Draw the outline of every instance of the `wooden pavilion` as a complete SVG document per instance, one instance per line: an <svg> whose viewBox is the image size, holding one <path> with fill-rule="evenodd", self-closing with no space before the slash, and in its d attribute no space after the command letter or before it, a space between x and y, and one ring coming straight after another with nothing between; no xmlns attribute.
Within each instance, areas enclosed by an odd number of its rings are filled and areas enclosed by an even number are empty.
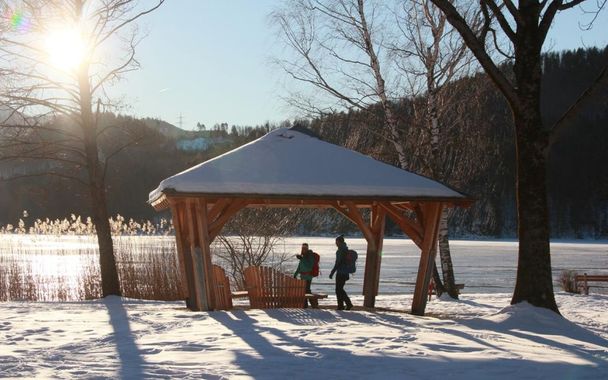
<svg viewBox="0 0 608 380"><path fill-rule="evenodd" d="M156 210L170 208L175 228L180 269L187 280L188 307L193 310L215 310L212 287L212 270L210 245L228 220L244 207L300 207L333 208L358 226L367 242L363 288L364 306L373 308L378 291L385 221L388 215L420 249L421 253L412 306L412 314L423 315L426 307L427 294L435 257L439 219L443 208L471 204L467 197L435 181L375 160L368 156L323 141L306 129L295 128L275 130L252 142L163 180L157 189L150 193L149 201ZM371 209L369 220L363 217L362 209Z"/></svg>

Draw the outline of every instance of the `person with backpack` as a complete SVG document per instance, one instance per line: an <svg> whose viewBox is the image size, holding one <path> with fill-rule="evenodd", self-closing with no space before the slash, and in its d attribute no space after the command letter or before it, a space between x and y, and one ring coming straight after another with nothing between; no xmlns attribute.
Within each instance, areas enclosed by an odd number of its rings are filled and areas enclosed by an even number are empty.
<svg viewBox="0 0 608 380"><path fill-rule="evenodd" d="M306 293L311 295L311 287L312 279L319 275L319 255L311 250L309 248L308 243L303 243L300 254L296 255L299 261L298 266L294 274L294 278L297 278L299 273L301 279L306 281ZM315 308L318 306L316 300L311 300L311 306ZM304 302L304 308L308 308L308 301L307 298Z"/></svg>
<svg viewBox="0 0 608 380"><path fill-rule="evenodd" d="M348 310L352 309L353 305L344 288L345 284L349 279L349 274L355 272L353 271L355 257L353 260L353 255L346 244L342 234L335 239L335 242L337 247L335 264L329 276L331 280L336 272L335 290L338 304L337 310Z"/></svg>

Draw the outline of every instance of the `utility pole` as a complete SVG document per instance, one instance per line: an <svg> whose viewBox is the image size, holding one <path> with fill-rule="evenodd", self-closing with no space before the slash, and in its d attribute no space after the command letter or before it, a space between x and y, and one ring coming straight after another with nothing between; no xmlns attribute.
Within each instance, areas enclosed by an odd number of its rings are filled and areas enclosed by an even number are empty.
<svg viewBox="0 0 608 380"><path fill-rule="evenodd" d="M180 112L178 120L178 124L180 129L183 129L183 116L181 112Z"/></svg>

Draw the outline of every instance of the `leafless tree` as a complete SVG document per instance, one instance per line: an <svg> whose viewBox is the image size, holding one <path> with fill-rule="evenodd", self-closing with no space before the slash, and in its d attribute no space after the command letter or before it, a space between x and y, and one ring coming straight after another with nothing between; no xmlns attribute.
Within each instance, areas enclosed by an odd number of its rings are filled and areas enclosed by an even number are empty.
<svg viewBox="0 0 608 380"><path fill-rule="evenodd" d="M598 75L597 79L562 116L554 125L545 125L540 111L542 77L541 54L548 32L557 15L584 3L591 3L597 7L596 13L603 9L607 1L565 0L533 0L514 2L510 0L480 0L480 9L484 17L484 27L477 32L463 16L463 11L456 2L448 0L431 0L445 14L449 23L459 32L476 59L507 101L511 109L514 122L517 168L517 196L519 251L517 277L512 304L524 301L559 312L554 296L549 243L550 238L546 181L546 162L551 147L568 123L598 89L605 87L608 80L608 64ZM512 63L512 72L505 72L490 53L492 46L505 54ZM496 42L502 39L506 41L508 49L504 49Z"/></svg>
<svg viewBox="0 0 608 380"><path fill-rule="evenodd" d="M280 27L280 34L295 56L278 61L288 75L298 81L312 86L333 99L334 106L374 113L372 106L380 104L384 119L383 138L389 141L396 151L400 167L407 168L409 161L405 147L404 137L399 128L395 105L402 97L426 97L426 111L413 110L413 115L424 115L428 127L431 156L420 160L426 167L425 174L438 178L443 178L439 141L441 127L439 123L442 114L449 112L455 103L454 94L442 91L444 85L460 75L464 75L471 62L471 57L460 37L447 23L444 15L428 1L420 0L397 3L397 9L393 10L387 4L368 0L294 0L284 10L274 13L274 19ZM449 250L446 210L442 218L440 241L440 254L446 289L452 297L457 297L451 257ZM291 95L288 99L295 106L312 113L322 114L336 110L322 99L308 97L300 92ZM467 18L479 24L480 15L471 9ZM444 289L436 269L434 276L440 293Z"/></svg>
<svg viewBox="0 0 608 380"><path fill-rule="evenodd" d="M99 245L103 296L120 294L118 278L107 209L105 177L109 161L140 137L134 135L129 138L111 133L120 126L112 125L101 126L100 120L104 112L115 110L118 104L108 97L106 88L140 65L134 56L140 38L137 28L137 21L159 7L165 0L141 3L136 0L34 0L18 2L2 2L4 13L16 15L11 23L7 18L1 28L3 32L0 42L1 91L0 102L9 113L4 119L2 136L4 140L3 152L11 152L5 159L19 158L48 160L56 164L49 170L28 175L53 175L73 179L87 187ZM101 141L112 147L105 151L100 148Z"/></svg>
<svg viewBox="0 0 608 380"><path fill-rule="evenodd" d="M407 163L407 158L394 109L393 101L403 95L396 92L391 92L390 88L397 90L399 86L390 86L387 82L396 81L392 65L381 65L387 58L388 52L381 42L383 34L379 27L385 14L377 4L370 5L368 0L291 0L286 7L273 13L273 20L279 28L279 34L294 56L276 61L292 79L313 87L316 91L317 97L301 92L292 92L287 99L292 105L311 114L324 114L333 112L337 109L353 109L367 111L374 105L379 103L382 108L385 127L382 137L391 143L398 155L399 163L403 169Z"/></svg>
<svg viewBox="0 0 608 380"><path fill-rule="evenodd" d="M218 236L216 246L213 253L216 260L228 269L228 274L232 280L233 286L237 289L244 289L244 270L250 266L256 266L267 265L279 270L283 269L284 264L290 259L292 254L298 253L281 251L279 247L285 235L291 232L298 225L302 209L294 211L277 208L270 208L268 209L245 209L239 212L224 228L225 234Z"/></svg>
<svg viewBox="0 0 608 380"><path fill-rule="evenodd" d="M418 109L420 102L413 101L413 116L423 118L430 147L430 156L423 157L420 161L424 166L423 170L424 174L440 179L447 178L443 168L446 164L440 143L440 136L443 130L448 129L461 121L456 115L455 108L460 100L456 91L444 91L444 86L458 78L465 76L471 72L472 64L472 56L458 33L447 23L446 16L428 0L398 1L394 14L398 32L389 45L390 52L396 57L395 63L403 74L403 81L409 86L411 97L425 99L424 109ZM443 210L440 222L438 244L444 284L436 281L438 295L445 290L452 298L458 298L449 244L448 221L448 208ZM481 15L472 7L464 13L465 19L477 30L480 25ZM441 121L448 122L447 114L452 115L449 121L452 125L441 125Z"/></svg>

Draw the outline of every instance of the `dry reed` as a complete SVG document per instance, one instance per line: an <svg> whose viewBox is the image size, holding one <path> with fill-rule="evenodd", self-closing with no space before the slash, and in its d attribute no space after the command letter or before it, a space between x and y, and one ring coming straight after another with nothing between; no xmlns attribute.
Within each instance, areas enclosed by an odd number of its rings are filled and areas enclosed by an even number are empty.
<svg viewBox="0 0 608 380"><path fill-rule="evenodd" d="M66 237L46 236L41 241L40 236L22 235L0 235L0 301L77 301L101 298L101 288L98 252L95 246L95 238L91 236L78 237L76 248L62 246L73 242L65 242ZM116 255L121 289L123 296L131 298L157 300L175 300L184 299L184 287L177 268L175 244L173 238L149 236L119 236L114 238ZM30 244L33 240L36 244Z"/></svg>

